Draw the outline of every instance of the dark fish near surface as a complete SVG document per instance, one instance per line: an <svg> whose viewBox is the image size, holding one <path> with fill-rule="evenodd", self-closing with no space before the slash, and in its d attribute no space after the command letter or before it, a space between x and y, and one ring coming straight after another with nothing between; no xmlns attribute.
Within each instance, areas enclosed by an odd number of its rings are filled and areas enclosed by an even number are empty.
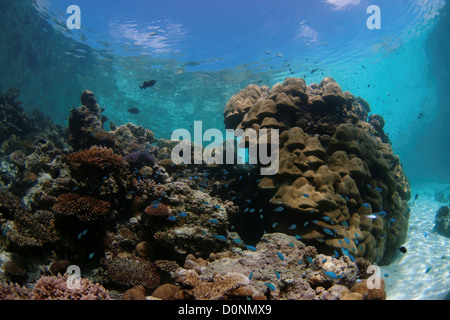
<svg viewBox="0 0 450 320"><path fill-rule="evenodd" d="M146 89L146 88L154 86L156 82L156 80L151 80L149 81L145 81L142 86L139 87L142 89Z"/></svg>
<svg viewBox="0 0 450 320"><path fill-rule="evenodd" d="M128 109L128 112L132 114L136 114L140 113L140 110L137 108L132 108Z"/></svg>
<svg viewBox="0 0 450 320"><path fill-rule="evenodd" d="M311 69L311 74L313 74L318 70L320 69L316 68L312 70Z"/></svg>

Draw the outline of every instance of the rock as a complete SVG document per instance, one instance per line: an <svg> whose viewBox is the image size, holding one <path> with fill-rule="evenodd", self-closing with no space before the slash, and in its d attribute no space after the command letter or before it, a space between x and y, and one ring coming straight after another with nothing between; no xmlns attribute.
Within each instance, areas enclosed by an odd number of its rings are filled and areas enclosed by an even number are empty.
<svg viewBox="0 0 450 320"><path fill-rule="evenodd" d="M433 228L433 232L436 232L441 235L450 238L450 208L447 206L443 206L438 209L438 210L435 216L435 220L434 222L435 224Z"/></svg>

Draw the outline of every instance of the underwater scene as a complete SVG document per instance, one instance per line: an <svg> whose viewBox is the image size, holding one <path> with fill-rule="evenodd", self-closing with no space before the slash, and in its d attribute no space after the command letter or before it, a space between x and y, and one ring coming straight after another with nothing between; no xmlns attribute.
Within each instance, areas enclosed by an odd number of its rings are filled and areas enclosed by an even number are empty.
<svg viewBox="0 0 450 320"><path fill-rule="evenodd" d="M263 301L259 309L222 309L222 314L271 313L269 300L450 300L450 36L450 5L444 0L95 0L1 0L0 23L0 300L163 300L184 301L177 314L211 316L214 310L194 308L187 303L204 300L233 301Z"/></svg>

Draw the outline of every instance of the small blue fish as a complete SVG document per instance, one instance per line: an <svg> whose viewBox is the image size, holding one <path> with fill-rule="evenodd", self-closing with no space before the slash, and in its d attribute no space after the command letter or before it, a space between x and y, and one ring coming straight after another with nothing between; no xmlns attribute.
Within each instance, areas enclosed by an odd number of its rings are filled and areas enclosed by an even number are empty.
<svg viewBox="0 0 450 320"><path fill-rule="evenodd" d="M302 196L306 197L304 198L309 198L309 195L307 194L302 194Z"/></svg>
<svg viewBox="0 0 450 320"><path fill-rule="evenodd" d="M380 193L383 191L382 189L377 187L377 188L372 189Z"/></svg>
<svg viewBox="0 0 450 320"><path fill-rule="evenodd" d="M312 223L317 224L320 222L317 220L313 220Z"/></svg>
<svg viewBox="0 0 450 320"><path fill-rule="evenodd" d="M275 271L275 273L277 277L278 280L280 280L281 276L279 272Z"/></svg>
<svg viewBox="0 0 450 320"><path fill-rule="evenodd" d="M204 204L208 205L210 203L208 202L204 202Z"/></svg>
<svg viewBox="0 0 450 320"><path fill-rule="evenodd" d="M378 217L376 215L373 214L365 216L370 219L375 219Z"/></svg>
<svg viewBox="0 0 450 320"><path fill-rule="evenodd" d="M245 213L249 211L249 208L246 208L243 212Z"/></svg>
<svg viewBox="0 0 450 320"><path fill-rule="evenodd" d="M383 275L386 277L390 277L389 276L387 273Z"/></svg>
<svg viewBox="0 0 450 320"><path fill-rule="evenodd" d="M294 246L294 244L293 243L289 243L289 247L293 248Z"/></svg>
<svg viewBox="0 0 450 320"><path fill-rule="evenodd" d="M429 233L425 232L424 233L425 238L428 238L428 234Z"/></svg>
<svg viewBox="0 0 450 320"><path fill-rule="evenodd" d="M363 203L362 206L367 209L369 209L370 208L370 204L366 203Z"/></svg>
<svg viewBox="0 0 450 320"><path fill-rule="evenodd" d="M312 258L308 256L307 257L307 261L311 264L314 262Z"/></svg>
<svg viewBox="0 0 450 320"><path fill-rule="evenodd" d="M385 211L381 211L381 212L376 213L376 215L383 217L387 216L389 214Z"/></svg>
<svg viewBox="0 0 450 320"><path fill-rule="evenodd" d="M334 254L337 259L339 257L339 253L335 250L334 249Z"/></svg>
<svg viewBox="0 0 450 320"><path fill-rule="evenodd" d="M217 205L213 208L218 209L222 208L219 206L221 205Z"/></svg>
<svg viewBox="0 0 450 320"><path fill-rule="evenodd" d="M158 208L159 207L159 203L158 205L157 203L153 205L152 208Z"/></svg>
<svg viewBox="0 0 450 320"><path fill-rule="evenodd" d="M94 256L95 252L91 252L93 253L89 254L89 259L92 259Z"/></svg>
<svg viewBox="0 0 450 320"><path fill-rule="evenodd" d="M242 240L237 238L236 238L231 241L236 242L234 243L238 244L242 243Z"/></svg>
<svg viewBox="0 0 450 320"><path fill-rule="evenodd" d="M186 217L189 215L185 212L181 212L183 213L179 213L178 216L181 217Z"/></svg>
<svg viewBox="0 0 450 320"><path fill-rule="evenodd" d="M309 221L307 221L303 224L304 226L305 228L309 223Z"/></svg>
<svg viewBox="0 0 450 320"><path fill-rule="evenodd" d="M297 266L298 265L303 263L303 260L301 260L297 262Z"/></svg>
<svg viewBox="0 0 450 320"><path fill-rule="evenodd" d="M246 199L247 204L248 203L249 203L253 202L249 199Z"/></svg>
<svg viewBox="0 0 450 320"><path fill-rule="evenodd" d="M280 212L284 210L284 207L280 207L282 206L278 207L275 209L273 210L276 212Z"/></svg>
<svg viewBox="0 0 450 320"><path fill-rule="evenodd" d="M286 260L285 259L282 253L281 253L277 251L277 255L280 260L282 261Z"/></svg>
<svg viewBox="0 0 450 320"><path fill-rule="evenodd" d="M321 218L326 221L330 221L331 220L330 217L325 216Z"/></svg>
<svg viewBox="0 0 450 320"><path fill-rule="evenodd" d="M348 245L350 243L349 239L345 237L344 238L345 241Z"/></svg>
<svg viewBox="0 0 450 320"><path fill-rule="evenodd" d="M249 212L254 213L255 211L255 209L250 209Z"/></svg>
<svg viewBox="0 0 450 320"><path fill-rule="evenodd" d="M214 224L219 224L219 221L216 219L209 219L208 221Z"/></svg>
<svg viewBox="0 0 450 320"><path fill-rule="evenodd" d="M367 187L371 189L372 187L372 185L368 184L367 183Z"/></svg>
<svg viewBox="0 0 450 320"><path fill-rule="evenodd" d="M290 226L289 229L289 230L293 230L297 228L297 226L298 225L294 224Z"/></svg>
<svg viewBox="0 0 450 320"><path fill-rule="evenodd" d="M272 224L272 228L274 228L279 224L276 222Z"/></svg>
<svg viewBox="0 0 450 320"><path fill-rule="evenodd" d="M263 215L261 213L260 218L261 219L263 219Z"/></svg>
<svg viewBox="0 0 450 320"><path fill-rule="evenodd" d="M225 242L227 241L226 237L222 235L213 235L213 237L220 241Z"/></svg>
<svg viewBox="0 0 450 320"><path fill-rule="evenodd" d="M322 263L324 263L328 260L326 259L322 260Z"/></svg>
<svg viewBox="0 0 450 320"><path fill-rule="evenodd" d="M334 280L338 277L337 276L334 272L328 271L324 271L324 274L331 279Z"/></svg>
<svg viewBox="0 0 450 320"><path fill-rule="evenodd" d="M298 235L295 235L295 239L298 240L302 239L302 237Z"/></svg>
<svg viewBox="0 0 450 320"><path fill-rule="evenodd" d="M250 279L248 280L251 280L253 276L253 272L251 272L248 278Z"/></svg>
<svg viewBox="0 0 450 320"><path fill-rule="evenodd" d="M173 222L177 221L177 217L173 216L166 218L166 220Z"/></svg>
<svg viewBox="0 0 450 320"><path fill-rule="evenodd" d="M324 228L323 227L323 231L327 234L331 236L335 235L334 234L331 230Z"/></svg>
<svg viewBox="0 0 450 320"><path fill-rule="evenodd" d="M245 245L246 248L251 251L257 251L257 249L253 246L249 245Z"/></svg>
<svg viewBox="0 0 450 320"><path fill-rule="evenodd" d="M276 287L275 289L275 286L271 283L266 282L265 284L268 288L270 291L275 291Z"/></svg>
<svg viewBox="0 0 450 320"><path fill-rule="evenodd" d="M260 208L259 213L262 213L263 211L263 209L261 209Z"/></svg>
<svg viewBox="0 0 450 320"><path fill-rule="evenodd" d="M433 268L431 267L430 267L426 269L425 272L426 273L427 273Z"/></svg>

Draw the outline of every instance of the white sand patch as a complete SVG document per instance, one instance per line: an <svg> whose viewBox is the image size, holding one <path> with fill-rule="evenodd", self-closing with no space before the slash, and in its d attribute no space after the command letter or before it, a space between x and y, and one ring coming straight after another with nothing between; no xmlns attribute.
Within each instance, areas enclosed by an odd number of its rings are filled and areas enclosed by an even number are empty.
<svg viewBox="0 0 450 320"><path fill-rule="evenodd" d="M435 192L450 187L449 185L427 185L425 186L419 186L412 189L412 198L410 202L411 214L410 218L408 235L404 245L408 250L406 254L398 253L394 262L387 266L381 268L381 273L384 277L386 284L387 299L392 300L431 300L442 299L450 289L450 239L432 232L434 225L434 220L436 213L441 206L449 204L435 201ZM414 196L419 193L419 198L413 206Z"/></svg>

